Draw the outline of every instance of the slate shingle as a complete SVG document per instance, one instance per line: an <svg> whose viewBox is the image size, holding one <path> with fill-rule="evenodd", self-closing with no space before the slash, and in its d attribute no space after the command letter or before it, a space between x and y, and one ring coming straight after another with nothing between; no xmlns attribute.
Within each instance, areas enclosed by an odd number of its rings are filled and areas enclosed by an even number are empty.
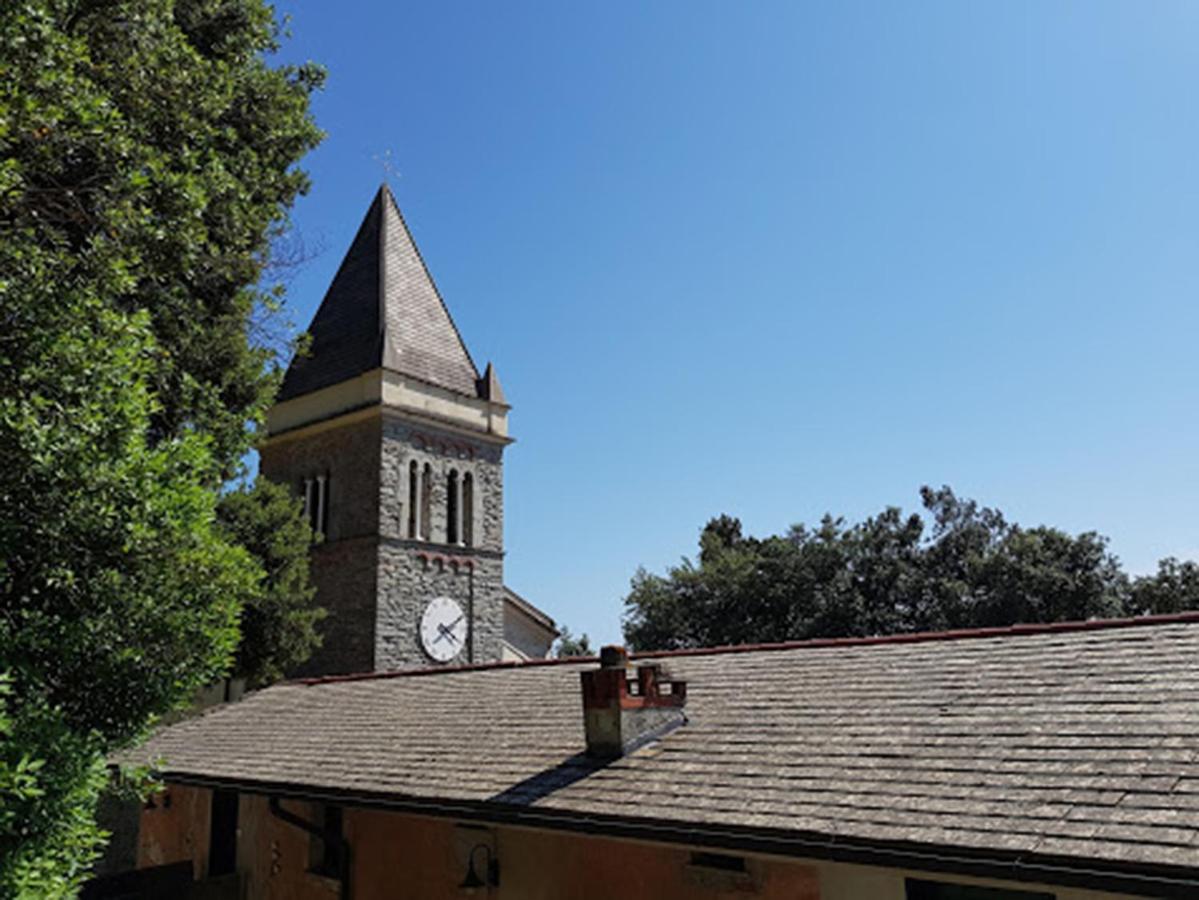
<svg viewBox="0 0 1199 900"><path fill-rule="evenodd" d="M813 833L862 839L997 849L1117 863L1199 866L1199 621L1078 631L866 646L825 646L692 655L661 660L671 676L688 680L688 723L655 744L603 766L585 760L578 673L593 662L278 685L160 732L139 755L166 759L164 774L370 792L376 795L529 807L565 814L622 815L636 820Z"/></svg>
<svg viewBox="0 0 1199 900"><path fill-rule="evenodd" d="M479 375L388 188L383 185L375 197L308 330L312 340L308 355L291 361L277 399L282 402L383 367L473 398L479 391Z"/></svg>

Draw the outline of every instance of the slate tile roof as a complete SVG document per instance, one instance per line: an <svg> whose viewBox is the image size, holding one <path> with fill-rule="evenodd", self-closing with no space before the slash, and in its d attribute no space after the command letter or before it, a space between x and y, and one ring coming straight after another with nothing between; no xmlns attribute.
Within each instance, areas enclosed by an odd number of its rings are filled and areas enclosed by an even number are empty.
<svg viewBox="0 0 1199 900"><path fill-rule="evenodd" d="M281 402L326 387L382 366L470 397L479 394L479 375L388 188L383 185L375 197L308 330L312 340L309 354L290 363L277 399Z"/></svg>
<svg viewBox="0 0 1199 900"><path fill-rule="evenodd" d="M160 732L141 752L164 757L167 779L308 787L326 792L541 812L548 817L607 817L743 833L798 834L831 840L997 852L1083 864L1199 868L1199 616L1134 624L1088 623L1082 626L943 639L862 642L818 642L786 648L697 653L660 659L670 676L688 680L687 724L631 755L602 765L586 758L578 673L595 662L512 666L336 679L276 686Z"/></svg>

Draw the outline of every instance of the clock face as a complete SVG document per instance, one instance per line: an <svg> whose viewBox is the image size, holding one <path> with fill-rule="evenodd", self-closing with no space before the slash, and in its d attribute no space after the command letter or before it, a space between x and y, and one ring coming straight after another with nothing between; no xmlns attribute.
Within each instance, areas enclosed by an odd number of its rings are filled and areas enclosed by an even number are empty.
<svg viewBox="0 0 1199 900"><path fill-rule="evenodd" d="M429 602L422 616L420 624L420 636L422 645L426 653L436 662L447 662L457 656L465 646L468 628L467 618L460 605L454 600L447 597L438 597Z"/></svg>

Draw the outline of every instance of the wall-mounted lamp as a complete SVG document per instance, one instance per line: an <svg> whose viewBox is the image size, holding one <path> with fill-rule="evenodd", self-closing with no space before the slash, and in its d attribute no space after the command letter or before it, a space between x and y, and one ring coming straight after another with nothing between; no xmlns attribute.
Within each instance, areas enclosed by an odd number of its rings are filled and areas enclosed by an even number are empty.
<svg viewBox="0 0 1199 900"><path fill-rule="evenodd" d="M499 887L499 862L493 855L491 847L483 842L472 847L468 855L468 870L459 887L464 890L471 893L480 888ZM475 858L479 850L484 851L484 873L481 877L475 867Z"/></svg>

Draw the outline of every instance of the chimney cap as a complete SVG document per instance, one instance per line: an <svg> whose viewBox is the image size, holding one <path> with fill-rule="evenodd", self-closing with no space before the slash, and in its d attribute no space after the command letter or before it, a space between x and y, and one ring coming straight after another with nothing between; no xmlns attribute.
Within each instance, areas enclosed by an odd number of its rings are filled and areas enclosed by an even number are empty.
<svg viewBox="0 0 1199 900"><path fill-rule="evenodd" d="M601 648L599 660L601 668L623 668L627 666L628 662L628 652L623 646L615 645L606 645Z"/></svg>

